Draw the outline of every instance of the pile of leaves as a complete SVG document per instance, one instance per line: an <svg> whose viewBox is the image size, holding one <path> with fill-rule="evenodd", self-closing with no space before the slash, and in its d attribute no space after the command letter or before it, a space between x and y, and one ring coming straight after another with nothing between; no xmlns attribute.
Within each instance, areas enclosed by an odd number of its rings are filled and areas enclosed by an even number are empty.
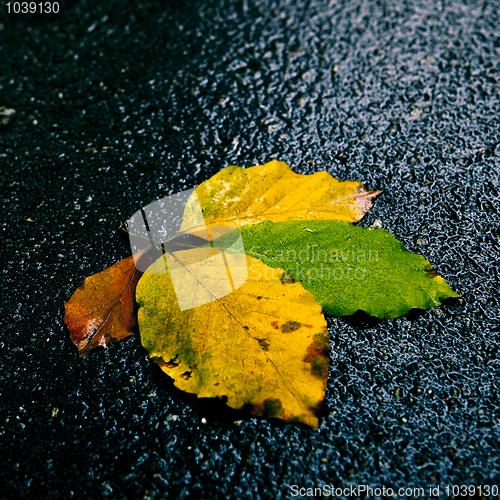
<svg viewBox="0 0 500 500"><path fill-rule="evenodd" d="M180 389L203 398L221 398L232 408L246 410L250 415L279 418L288 422L300 422L316 427L328 377L330 344L324 313L343 317L361 311L380 319L397 317L415 309L428 309L442 304L445 299L458 296L434 270L424 257L406 251L401 243L385 230L352 225L365 215L380 192L368 190L358 182L336 180L326 172L304 175L296 174L283 162L275 161L246 169L235 166L227 167L197 187L196 192L207 226L238 228L245 248L248 277L245 283L232 293L194 308L181 311L170 274L160 270L164 265L164 255L157 259L148 251L136 256L147 269L145 273L138 271L132 256L86 279L65 305L65 321L81 356L98 346L106 347L133 334L138 326L142 344L151 357ZM170 250L178 262L187 262L195 249L177 249ZM191 234L189 203L181 227ZM208 293L199 282L200 293Z"/></svg>

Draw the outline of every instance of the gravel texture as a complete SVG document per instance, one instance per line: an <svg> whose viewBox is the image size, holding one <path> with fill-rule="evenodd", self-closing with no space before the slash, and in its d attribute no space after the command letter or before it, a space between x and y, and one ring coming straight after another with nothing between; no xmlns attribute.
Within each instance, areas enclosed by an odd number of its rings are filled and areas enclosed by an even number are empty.
<svg viewBox="0 0 500 500"><path fill-rule="evenodd" d="M496 1L297 1L211 0L112 2L62 2L59 15L13 17L3 10L0 37L1 328L0 345L0 490L2 499L164 499L293 499L291 486L358 486L409 488L453 485L500 484L500 393L498 268L500 148L500 3ZM249 166L280 158L301 174L325 170L341 180L358 180L384 192L361 225L386 228L414 252L423 254L463 299L421 315L375 323L331 318L332 366L319 430L243 417L179 393L146 355L137 335L112 348L79 358L63 322L64 303L84 278L127 256L130 249L115 233L119 222L153 200L195 186L229 164Z"/></svg>

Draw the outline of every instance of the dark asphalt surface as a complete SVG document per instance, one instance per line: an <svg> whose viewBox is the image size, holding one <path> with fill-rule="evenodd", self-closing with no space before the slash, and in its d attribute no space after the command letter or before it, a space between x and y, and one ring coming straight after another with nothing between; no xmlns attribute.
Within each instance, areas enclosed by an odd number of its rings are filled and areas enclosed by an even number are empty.
<svg viewBox="0 0 500 500"><path fill-rule="evenodd" d="M65 2L58 15L12 17L3 1L0 34L1 331L0 342L0 498L5 499L157 499L168 498L289 499L292 484L301 487L367 485L397 489L449 485L500 484L500 317L498 293L500 142L500 3L496 1L253 1L208 0L117 2ZM380 223L414 252L421 253L464 299L413 318L401 318L367 326L351 320L330 318L332 365L320 429L238 417L237 423L213 405L201 404L177 391L148 359L137 335L110 349L79 359L63 322L63 305L83 279L128 255L128 247L116 234L117 224L154 199L193 187L229 164L248 166L280 158L302 174L326 169L336 178L358 180L384 192L361 225Z"/></svg>

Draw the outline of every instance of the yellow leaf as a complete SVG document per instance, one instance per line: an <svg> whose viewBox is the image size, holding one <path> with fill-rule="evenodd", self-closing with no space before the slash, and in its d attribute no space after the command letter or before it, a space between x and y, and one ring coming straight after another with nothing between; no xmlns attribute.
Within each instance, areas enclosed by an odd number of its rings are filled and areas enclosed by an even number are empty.
<svg viewBox="0 0 500 500"><path fill-rule="evenodd" d="M372 206L372 199L379 195L381 191L368 191L362 183L351 181L338 181L325 171L304 175L294 173L285 162L272 161L266 164L245 169L237 166L229 166L198 186L195 191L207 225L240 227L246 224L260 222L264 220L275 222L290 220L326 220L335 219L353 222L359 221ZM197 201L194 197L186 206L181 232L193 232L198 223L198 217L194 216L197 206Z"/></svg>
<svg viewBox="0 0 500 500"><path fill-rule="evenodd" d="M250 256L241 265L248 274L248 280L234 292L197 307L181 311L169 270L164 270L165 262L161 258L144 274L137 287L138 315L142 343L152 359L171 377L178 388L202 398L223 398L231 408L243 409L256 416L275 417L288 421L299 421L314 427L318 425L317 413L323 400L328 374L329 338L325 319L314 297L299 284L285 278L282 269L273 269ZM191 276L190 262L200 262L199 249L175 252L172 256L179 261L176 271L185 273L189 291L194 296L213 292L214 275L210 276L211 270L220 268L204 265ZM210 291L202 285L207 280L211 282ZM193 286L193 276L198 286ZM234 276L234 264L231 270Z"/></svg>

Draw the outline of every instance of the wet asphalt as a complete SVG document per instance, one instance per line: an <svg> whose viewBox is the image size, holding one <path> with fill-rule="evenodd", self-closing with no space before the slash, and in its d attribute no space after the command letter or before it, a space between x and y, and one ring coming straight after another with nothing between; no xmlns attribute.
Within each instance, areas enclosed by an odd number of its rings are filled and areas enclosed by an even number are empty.
<svg viewBox="0 0 500 500"><path fill-rule="evenodd" d="M295 1L213 0L114 2L61 2L59 14L13 16L3 9L0 27L0 180L1 188L0 483L1 499L154 499L289 499L303 487L338 487L423 488L462 485L500 485L500 391L498 270L500 225L500 38L499 1ZM117 236L118 223L155 199L196 186L227 165L250 166L280 159L302 174L325 170L341 180L357 180L384 192L359 226L380 225L401 240L409 251L423 254L463 299L423 314L371 324L360 318L329 318L333 363L319 429L246 418L181 394L148 359L137 335L112 348L79 358L63 322L64 304L84 278L129 255L128 244Z"/></svg>

